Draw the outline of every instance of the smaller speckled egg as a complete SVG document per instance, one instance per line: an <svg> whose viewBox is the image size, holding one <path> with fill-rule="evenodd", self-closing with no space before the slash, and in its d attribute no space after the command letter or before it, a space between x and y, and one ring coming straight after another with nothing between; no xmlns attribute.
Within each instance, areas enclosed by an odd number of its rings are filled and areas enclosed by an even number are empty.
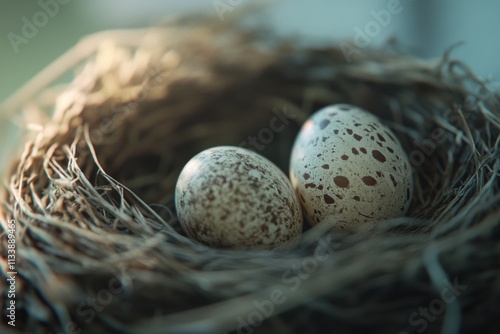
<svg viewBox="0 0 500 334"><path fill-rule="evenodd" d="M192 158L184 167L177 181L175 193L175 203L179 221L188 236L202 243L213 247L241 249L257 248L266 249L291 247L301 234L303 222L300 204L286 175L273 163L256 153L239 147L221 146L203 151Z"/></svg>
<svg viewBox="0 0 500 334"><path fill-rule="evenodd" d="M332 225L332 230L348 230L367 222L401 216L408 211L413 192L413 183L412 172L407 155L394 133L380 122L377 117L362 109L351 105L340 104L326 107L316 112L305 122L294 143L290 164L290 179L301 203L305 217L312 225L322 222Z"/></svg>

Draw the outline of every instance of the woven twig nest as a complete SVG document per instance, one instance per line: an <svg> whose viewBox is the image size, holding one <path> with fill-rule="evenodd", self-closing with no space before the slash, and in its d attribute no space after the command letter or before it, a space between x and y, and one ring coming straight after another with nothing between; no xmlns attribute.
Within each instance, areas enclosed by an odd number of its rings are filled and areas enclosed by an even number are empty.
<svg viewBox="0 0 500 334"><path fill-rule="evenodd" d="M500 96L470 72L465 65L446 56L430 63L389 51L361 50L348 65L341 48L334 46L307 48L256 29L246 30L233 23L194 18L181 20L133 36L141 42L124 44L106 38L94 54L77 67L74 82L63 89L51 88L29 102L30 115L39 115L39 126L29 133L21 153L6 176L1 197L0 218L5 232L10 220L16 223L16 328L2 324L3 332L15 329L32 333L62 332L101 333L192 333L235 331L239 333L374 333L479 331L499 327L494 317L500 313L500 231L499 158ZM237 145L260 132L278 113L289 122L260 152L287 172L290 149L301 124L313 111L332 103L351 103L373 112L396 133L410 157L415 183L415 193L408 216L377 222L353 232L332 234L320 225L307 229L295 249L279 251L240 251L209 248L185 237L177 221L172 203L176 178L187 160L205 148L217 145ZM7 254L7 233L2 234L2 273L8 277ZM2 295L3 308L10 302L6 294ZM3 278L0 284L6 289L8 282Z"/></svg>

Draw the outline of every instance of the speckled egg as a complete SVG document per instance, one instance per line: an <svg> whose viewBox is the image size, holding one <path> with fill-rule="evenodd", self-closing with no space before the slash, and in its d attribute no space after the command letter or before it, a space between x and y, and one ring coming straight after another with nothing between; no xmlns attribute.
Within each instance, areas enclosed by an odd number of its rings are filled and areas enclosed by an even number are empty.
<svg viewBox="0 0 500 334"><path fill-rule="evenodd" d="M313 114L304 124L293 146L290 164L290 178L302 206L305 218L313 225L323 222L330 224L333 230L350 230L366 222L401 216L408 211L413 192L413 183L412 172L407 155L393 132L381 123L377 117L360 108L345 103L326 107Z"/></svg>
<svg viewBox="0 0 500 334"><path fill-rule="evenodd" d="M203 151L191 159L183 169L177 181L175 193L175 203L179 221L188 236L202 243L213 247L241 249L258 248L266 249L291 247L301 234L303 222L300 204L286 175L273 163L256 153L239 147L221 146Z"/></svg>

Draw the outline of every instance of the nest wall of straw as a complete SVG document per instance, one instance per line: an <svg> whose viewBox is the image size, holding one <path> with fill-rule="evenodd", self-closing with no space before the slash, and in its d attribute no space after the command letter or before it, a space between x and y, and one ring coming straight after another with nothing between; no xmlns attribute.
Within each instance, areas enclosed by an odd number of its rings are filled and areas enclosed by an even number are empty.
<svg viewBox="0 0 500 334"><path fill-rule="evenodd" d="M362 51L348 65L341 49L335 46L300 48L294 41L277 39L265 31L239 28L235 23L196 19L184 19L150 30L136 47L126 47L107 41L77 71L76 77L52 105L37 107L41 115L51 114L40 131L29 135L19 158L13 161L1 194L0 217L3 229L10 218L17 222L17 329L31 333L62 332L68 324L87 333L191 333L232 331L256 310L255 301L269 300L274 289L282 290L284 302L275 304L263 323L251 323L247 330L266 333L297 332L324 333L326 328L336 332L412 332L423 327L408 322L411 315L440 297L448 282L460 285L459 296L427 325L427 332L494 328L494 316L500 313L500 231L499 160L500 96L460 62L450 59L448 54L436 62L425 62L393 52ZM307 230L299 245L290 251L238 251L211 249L186 238L177 222L172 202L176 179L184 164L199 151L215 145L237 145L267 125L277 109L291 121L261 152L286 172L294 135L311 112L332 103L352 103L373 112L397 134L412 162L416 190L408 216L376 223L352 233L331 234L320 226ZM2 271L6 275L7 238L2 234ZM307 262L315 264L311 273L300 268ZM102 302L94 307L88 298ZM322 250L321 260L314 256Z"/></svg>

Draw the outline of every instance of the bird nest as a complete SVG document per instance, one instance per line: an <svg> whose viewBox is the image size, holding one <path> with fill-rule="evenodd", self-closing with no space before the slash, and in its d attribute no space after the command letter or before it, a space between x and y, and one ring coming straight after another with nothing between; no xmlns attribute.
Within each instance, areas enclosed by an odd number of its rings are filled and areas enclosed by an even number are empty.
<svg viewBox="0 0 500 334"><path fill-rule="evenodd" d="M500 96L486 81L476 77L464 63L451 59L449 53L434 62L415 59L389 47L383 51L358 49L348 64L341 45L302 46L299 40L279 38L265 29L245 27L234 22L195 17L179 19L149 30L103 33L86 40L49 68L36 84L46 83L41 93L22 98L30 129L4 180L0 201L3 289L10 289L10 275L15 275L15 328L3 322L2 333L15 329L29 333L219 333L342 333L435 332L450 333L494 328L500 309L500 285L498 269L500 254L499 156ZM332 233L320 224L306 229L294 249L273 251L213 249L186 238L178 222L173 203L176 180L184 164L199 151L217 145L250 145L287 172L291 146L302 123L317 109L335 103L349 103L373 112L397 135L410 159L416 188L407 216L380 221L350 232ZM69 69L77 73L72 83L61 88L47 83ZM16 255L14 267L8 260L9 241L14 235ZM278 117L285 126L269 134L269 123ZM0 299L5 314L11 299L5 292ZM88 55L83 62L74 61L74 54Z"/></svg>

